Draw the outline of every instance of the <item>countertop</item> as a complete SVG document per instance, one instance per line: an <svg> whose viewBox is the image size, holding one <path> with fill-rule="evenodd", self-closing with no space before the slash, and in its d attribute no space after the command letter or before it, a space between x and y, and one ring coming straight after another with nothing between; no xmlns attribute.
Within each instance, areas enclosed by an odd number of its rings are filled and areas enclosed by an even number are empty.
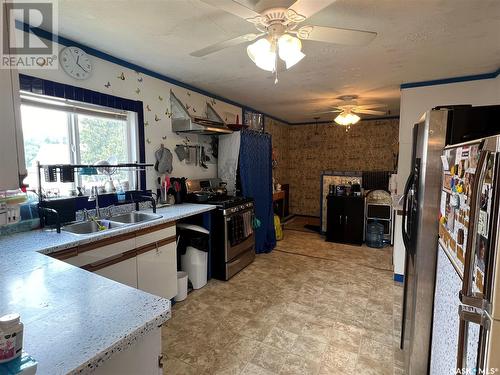
<svg viewBox="0 0 500 375"><path fill-rule="evenodd" d="M12 312L19 313L24 324L24 349L38 361L37 374L87 373L112 356L162 324L170 318L170 301L113 281L44 255L55 251L137 230L209 211L216 207L211 205L191 204L182 204L158 209L157 213L164 216L160 219L88 235L76 235L64 232L38 230L0 237L0 316Z"/></svg>

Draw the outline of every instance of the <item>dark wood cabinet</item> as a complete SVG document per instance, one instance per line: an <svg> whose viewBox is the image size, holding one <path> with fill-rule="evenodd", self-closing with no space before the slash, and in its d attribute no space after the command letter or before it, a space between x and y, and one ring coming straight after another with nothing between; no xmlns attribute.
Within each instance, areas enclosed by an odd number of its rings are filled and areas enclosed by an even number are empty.
<svg viewBox="0 0 500 375"><path fill-rule="evenodd" d="M363 241L364 217L364 199L361 197L337 196L327 196L327 223L326 240L332 242L348 243L361 245Z"/></svg>

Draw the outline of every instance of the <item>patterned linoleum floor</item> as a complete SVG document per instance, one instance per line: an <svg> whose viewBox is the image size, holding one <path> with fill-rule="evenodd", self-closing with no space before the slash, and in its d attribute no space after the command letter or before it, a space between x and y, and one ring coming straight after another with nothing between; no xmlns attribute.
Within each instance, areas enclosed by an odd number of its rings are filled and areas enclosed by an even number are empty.
<svg viewBox="0 0 500 375"><path fill-rule="evenodd" d="M212 280L207 286L190 294L186 301L174 305L172 318L163 329L164 374L327 374L402 374L402 358L398 347L402 286L392 281L392 272L382 269L378 263L385 264L384 253L369 249L358 253L375 252L359 265L359 253L354 257L349 256L349 246L343 255L332 260L275 251L269 254L258 255L254 263L227 282ZM324 249L325 243L319 235L307 234L307 246ZM289 235L279 245L280 250L293 247L294 237ZM332 249L339 249L339 244L331 244Z"/></svg>
<svg viewBox="0 0 500 375"><path fill-rule="evenodd" d="M300 231L310 233L317 233L312 230L304 227L307 224L320 226L320 219L315 217L300 216L296 216L282 223L285 229L290 230Z"/></svg>

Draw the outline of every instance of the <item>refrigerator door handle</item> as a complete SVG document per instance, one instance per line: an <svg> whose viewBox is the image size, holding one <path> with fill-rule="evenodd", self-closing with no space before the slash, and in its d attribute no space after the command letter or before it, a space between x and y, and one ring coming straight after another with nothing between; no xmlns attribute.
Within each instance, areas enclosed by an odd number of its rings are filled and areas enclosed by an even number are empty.
<svg viewBox="0 0 500 375"><path fill-rule="evenodd" d="M402 234L403 242L407 251L409 250L410 243L410 239L406 229L407 229L408 197L411 186L412 186L415 175L416 174L412 171L409 176L406 182L404 190L403 199L403 203L402 226Z"/></svg>
<svg viewBox="0 0 500 375"><path fill-rule="evenodd" d="M480 308L482 301L478 301L472 293L473 273L475 254L473 254L475 247L477 237L476 224L479 215L477 207L480 201L481 192L479 188L484 177L485 169L488 152L483 150L480 154L473 183L473 193L470 205L471 209L470 216L470 226L468 229L469 235L467 240L464 267L462 289L459 296L465 302L471 302L471 305L463 305L459 306L459 337L457 355L457 368L461 369L465 367L467 363L468 328L469 322L478 324L485 323L486 316L484 310Z"/></svg>
<svg viewBox="0 0 500 375"><path fill-rule="evenodd" d="M462 290L459 293L459 298L461 302L465 305L466 305L481 309L489 313L491 312L491 303L487 300L483 298L482 294L472 293L472 295L464 295Z"/></svg>
<svg viewBox="0 0 500 375"><path fill-rule="evenodd" d="M465 305L460 305L458 310L460 320L465 322L477 324L484 328L484 329L489 330L491 325L491 321L487 313L482 309L476 307Z"/></svg>

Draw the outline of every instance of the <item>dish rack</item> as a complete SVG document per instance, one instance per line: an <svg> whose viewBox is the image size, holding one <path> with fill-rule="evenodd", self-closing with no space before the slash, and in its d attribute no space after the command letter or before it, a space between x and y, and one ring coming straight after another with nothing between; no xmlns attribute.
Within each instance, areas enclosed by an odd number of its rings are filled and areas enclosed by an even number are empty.
<svg viewBox="0 0 500 375"><path fill-rule="evenodd" d="M75 174L90 175L97 175L99 169L105 168L109 170L125 169L134 170L136 174L135 183L136 183L135 190L139 190L140 172L145 170L149 167L153 167L153 164L139 163L123 163L111 165L95 164L41 164L37 162L38 196L41 204L43 197L43 180L47 182L56 182L59 176L60 182L75 183Z"/></svg>

